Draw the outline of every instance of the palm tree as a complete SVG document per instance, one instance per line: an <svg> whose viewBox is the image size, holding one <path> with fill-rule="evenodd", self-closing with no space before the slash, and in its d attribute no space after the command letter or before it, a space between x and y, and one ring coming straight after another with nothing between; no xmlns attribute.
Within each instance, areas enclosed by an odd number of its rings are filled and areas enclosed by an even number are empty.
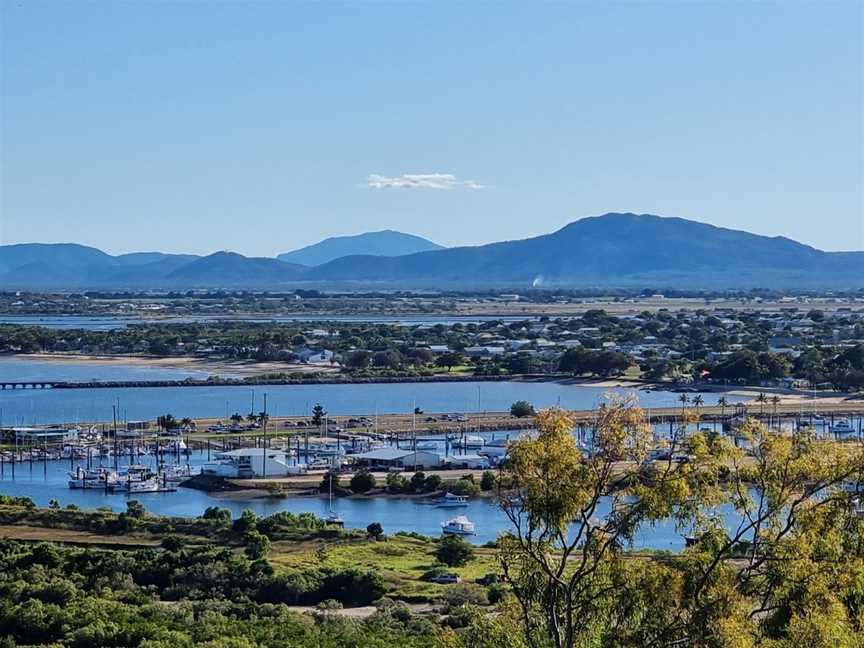
<svg viewBox="0 0 864 648"><path fill-rule="evenodd" d="M778 410L778 406L781 402L781 398L775 394L770 399L773 406L773 414L775 419L777 419L777 425L779 426Z"/></svg>
<svg viewBox="0 0 864 648"><path fill-rule="evenodd" d="M717 401L721 408L721 418L725 418L725 408L728 404L728 400L725 396L721 396Z"/></svg>
<svg viewBox="0 0 864 648"><path fill-rule="evenodd" d="M686 405L689 401L690 400L686 393L682 393L678 398L682 405L682 417L684 414Z"/></svg>
<svg viewBox="0 0 864 648"><path fill-rule="evenodd" d="M766 394L761 391L757 396L755 400L760 404L760 418L764 416L764 405L768 402L768 398Z"/></svg>
<svg viewBox="0 0 864 648"><path fill-rule="evenodd" d="M181 427L187 430L191 428L193 428L192 427L194 423L192 419L188 417L185 417L181 419L180 423Z"/></svg>
<svg viewBox="0 0 864 648"><path fill-rule="evenodd" d="M704 400L701 394L697 394L693 399L693 403L698 412L699 407L704 404Z"/></svg>

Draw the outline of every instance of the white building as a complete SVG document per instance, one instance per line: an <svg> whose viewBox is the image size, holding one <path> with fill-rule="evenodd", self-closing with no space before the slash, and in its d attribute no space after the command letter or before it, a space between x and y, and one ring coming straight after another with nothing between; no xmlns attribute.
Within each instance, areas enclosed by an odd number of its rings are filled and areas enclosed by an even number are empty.
<svg viewBox="0 0 864 648"><path fill-rule="evenodd" d="M439 467L442 462L442 458L438 453L425 451L414 452L409 449L381 448L354 456L358 464L374 469L388 470L392 468L411 469L419 470Z"/></svg>
<svg viewBox="0 0 864 648"><path fill-rule="evenodd" d="M280 450L257 448L241 448L235 450L219 453L215 461L207 463L203 466L202 473L232 478L281 477L306 473L306 465L293 463L286 452Z"/></svg>
<svg viewBox="0 0 864 648"><path fill-rule="evenodd" d="M79 428L41 428L21 427L3 428L3 437L24 444L49 444L68 443L76 441L79 435Z"/></svg>

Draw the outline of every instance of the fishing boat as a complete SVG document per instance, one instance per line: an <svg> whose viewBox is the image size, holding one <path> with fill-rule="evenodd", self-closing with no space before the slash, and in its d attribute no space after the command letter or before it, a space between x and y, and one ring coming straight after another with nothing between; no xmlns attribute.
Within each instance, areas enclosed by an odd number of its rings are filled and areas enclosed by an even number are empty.
<svg viewBox="0 0 864 648"><path fill-rule="evenodd" d="M466 496L456 495L448 492L436 503L438 508L453 508L468 506L468 497Z"/></svg>
<svg viewBox="0 0 864 648"><path fill-rule="evenodd" d="M442 529L442 533L449 535L475 535L475 525L465 516L458 516L454 518L441 523Z"/></svg>

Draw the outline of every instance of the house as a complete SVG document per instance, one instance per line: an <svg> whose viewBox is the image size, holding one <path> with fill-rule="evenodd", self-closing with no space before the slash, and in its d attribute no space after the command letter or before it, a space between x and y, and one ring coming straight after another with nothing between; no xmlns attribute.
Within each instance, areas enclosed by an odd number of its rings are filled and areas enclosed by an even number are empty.
<svg viewBox="0 0 864 648"><path fill-rule="evenodd" d="M312 349L303 347L296 350L295 354L302 363L313 364L329 364L333 359L334 353L329 350L321 348Z"/></svg>
<svg viewBox="0 0 864 648"><path fill-rule="evenodd" d="M500 356L505 353L504 347L496 346L473 346L465 348L465 354L473 358Z"/></svg>
<svg viewBox="0 0 864 648"><path fill-rule="evenodd" d="M393 469L426 469L439 467L442 462L441 456L435 452L421 451L413 451L409 449L389 448L380 448L361 454L355 455L355 459L358 464L372 469L388 470Z"/></svg>

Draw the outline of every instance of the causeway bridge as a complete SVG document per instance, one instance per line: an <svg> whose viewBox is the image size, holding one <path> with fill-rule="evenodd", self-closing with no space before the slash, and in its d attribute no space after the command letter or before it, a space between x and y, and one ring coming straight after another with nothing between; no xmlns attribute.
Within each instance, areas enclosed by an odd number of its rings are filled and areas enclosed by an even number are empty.
<svg viewBox="0 0 864 648"><path fill-rule="evenodd" d="M5 390L9 389L13 390L18 389L49 389L54 387L58 383L49 381L16 381L12 382L8 381L0 382L0 390Z"/></svg>

